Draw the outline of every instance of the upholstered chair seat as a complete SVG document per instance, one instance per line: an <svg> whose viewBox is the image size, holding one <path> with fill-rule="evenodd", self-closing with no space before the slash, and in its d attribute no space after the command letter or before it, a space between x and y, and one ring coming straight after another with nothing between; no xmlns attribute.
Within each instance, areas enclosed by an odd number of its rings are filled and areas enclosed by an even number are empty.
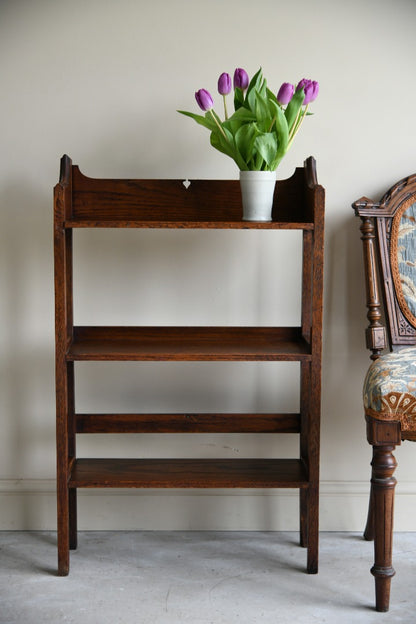
<svg viewBox="0 0 416 624"><path fill-rule="evenodd" d="M416 437L416 347L408 347L397 351L388 353L375 360L369 368L364 382L363 395L365 414L373 418L385 421L401 421L401 432L413 432Z"/></svg>

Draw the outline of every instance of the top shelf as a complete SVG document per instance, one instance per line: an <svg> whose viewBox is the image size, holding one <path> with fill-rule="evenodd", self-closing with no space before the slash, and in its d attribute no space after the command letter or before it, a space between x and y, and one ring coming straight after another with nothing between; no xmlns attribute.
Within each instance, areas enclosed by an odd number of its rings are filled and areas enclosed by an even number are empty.
<svg viewBox="0 0 416 624"><path fill-rule="evenodd" d="M145 220L129 219L116 219L72 219L64 221L64 226L66 229L81 228L149 228L192 229L238 229L283 230L289 229L302 230L310 230L314 229L313 224L308 222L290 222L284 221L260 222L253 222L224 220L206 221L200 220L166 219L149 219Z"/></svg>
<svg viewBox="0 0 416 624"><path fill-rule="evenodd" d="M315 226L315 193L323 193L323 188L317 184L314 159L310 157L303 168L297 168L291 178L277 181L271 222L252 222L242 221L242 207L239 180L191 180L187 188L182 180L171 180L151 179L146 180L90 178L84 175L68 156L64 156L61 161L60 181L55 188L56 221L65 228L199 228L224 229L297 229L312 230Z"/></svg>

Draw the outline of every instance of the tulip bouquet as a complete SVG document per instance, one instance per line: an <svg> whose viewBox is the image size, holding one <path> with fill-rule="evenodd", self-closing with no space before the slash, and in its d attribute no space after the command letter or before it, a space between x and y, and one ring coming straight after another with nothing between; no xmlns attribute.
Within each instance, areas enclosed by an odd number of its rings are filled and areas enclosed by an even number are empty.
<svg viewBox="0 0 416 624"><path fill-rule="evenodd" d="M289 148L305 117L310 114L308 110L309 104L317 98L319 87L318 82L306 79L301 80L296 86L284 82L276 95L268 88L261 67L250 81L245 69L237 68L234 73L233 84L229 73L222 73L218 81L218 92L223 97L224 111L224 121L215 113L213 98L207 90L201 89L194 94L200 108L205 112L204 116L184 111L177 111L192 118L211 132L210 141L212 146L233 159L241 171L275 171L283 157ZM228 115L226 99L234 86L234 114Z"/></svg>

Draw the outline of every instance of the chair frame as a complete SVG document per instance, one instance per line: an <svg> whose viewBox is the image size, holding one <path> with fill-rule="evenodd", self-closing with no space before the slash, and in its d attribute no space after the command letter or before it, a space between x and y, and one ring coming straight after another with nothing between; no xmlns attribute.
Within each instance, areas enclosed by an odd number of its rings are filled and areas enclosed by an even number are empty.
<svg viewBox="0 0 416 624"><path fill-rule="evenodd" d="M371 353L371 360L379 358L386 349L394 350L401 346L416 345L416 330L412 316L404 301L398 272L394 266L394 252L397 239L397 224L405 209L416 200L416 174L399 180L377 203L364 196L352 204L355 214L360 217L363 246L366 290L369 325L366 330L366 344ZM368 441L373 447L371 487L368 517L364 535L365 539L374 541L374 564L371 571L375 578L376 611L389 611L391 579L395 572L392 566L392 552L394 495L396 480L393 474L397 465L393 452L402 440L416 440L416 431L407 430L403 427L399 413L389 418L375 412L366 416Z"/></svg>

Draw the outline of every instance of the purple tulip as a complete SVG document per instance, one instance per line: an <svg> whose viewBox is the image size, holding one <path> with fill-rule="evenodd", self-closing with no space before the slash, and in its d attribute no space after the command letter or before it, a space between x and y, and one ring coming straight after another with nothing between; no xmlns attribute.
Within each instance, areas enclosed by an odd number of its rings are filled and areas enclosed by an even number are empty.
<svg viewBox="0 0 416 624"><path fill-rule="evenodd" d="M195 97L198 104L200 108L204 111L208 111L213 108L214 103L212 97L208 91L204 89L200 89L195 93Z"/></svg>
<svg viewBox="0 0 416 624"><path fill-rule="evenodd" d="M228 95L231 91L232 85L231 80L231 76L227 73L222 73L219 78L218 81L218 92L222 95Z"/></svg>
<svg viewBox="0 0 416 624"><path fill-rule="evenodd" d="M302 88L305 89L305 88L311 81L308 79L304 78L297 84L296 91L298 91L302 89Z"/></svg>
<svg viewBox="0 0 416 624"><path fill-rule="evenodd" d="M240 68L236 68L236 69L234 73L234 88L239 88L243 90L247 89L247 88L249 84L249 78L247 73L244 69Z"/></svg>
<svg viewBox="0 0 416 624"><path fill-rule="evenodd" d="M297 84L296 92L303 88L305 96L303 104L306 105L315 100L318 94L319 90L319 84L317 81L313 81L308 79L303 79Z"/></svg>
<svg viewBox="0 0 416 624"><path fill-rule="evenodd" d="M281 86L277 95L277 100L281 105L285 105L289 103L289 102L292 98L294 93L294 87L292 84L288 83L283 83Z"/></svg>
<svg viewBox="0 0 416 624"><path fill-rule="evenodd" d="M310 100L311 102L315 100L317 98L319 91L319 83L316 81L312 81L313 89L313 91L312 96Z"/></svg>

